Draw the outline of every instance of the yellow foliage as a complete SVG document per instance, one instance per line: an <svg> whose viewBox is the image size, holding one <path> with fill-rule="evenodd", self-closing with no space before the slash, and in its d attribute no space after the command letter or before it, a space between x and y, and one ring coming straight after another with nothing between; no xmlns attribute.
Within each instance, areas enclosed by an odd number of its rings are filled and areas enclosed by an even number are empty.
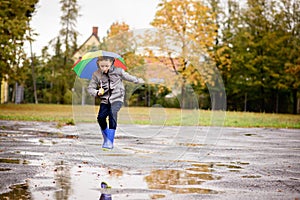
<svg viewBox="0 0 300 200"><path fill-rule="evenodd" d="M151 24L155 27L165 30L164 34L168 33L173 38L174 46L181 47L181 55L175 58L180 61L176 68L185 81L181 84L189 83L187 84L203 85L212 78L211 74L213 70L207 67L214 67L210 65L201 66L200 60L201 56L208 56L208 49L213 47L214 39L216 35L216 31L217 27L215 23L215 19L216 15L206 6L199 1L191 0L164 0L159 6L154 19Z"/></svg>
<svg viewBox="0 0 300 200"><path fill-rule="evenodd" d="M155 27L175 31L178 35L184 45L188 42L187 39L196 42L201 48L210 47L213 45L214 38L216 35L215 31L217 26L214 23L216 15L210 13L210 9L199 1L189 0L173 0L169 1L163 1L163 3L159 5L159 9L156 13L155 18L151 24Z"/></svg>
<svg viewBox="0 0 300 200"><path fill-rule="evenodd" d="M128 31L129 29L129 25L128 25L124 22L118 23L120 22L114 22L110 27L109 31L108 32L108 37L112 37L117 35Z"/></svg>

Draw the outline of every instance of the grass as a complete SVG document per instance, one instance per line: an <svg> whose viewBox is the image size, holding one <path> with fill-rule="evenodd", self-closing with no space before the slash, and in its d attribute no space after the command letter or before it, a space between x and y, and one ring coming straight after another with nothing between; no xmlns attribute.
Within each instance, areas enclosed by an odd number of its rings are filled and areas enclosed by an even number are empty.
<svg viewBox="0 0 300 200"><path fill-rule="evenodd" d="M0 119L5 120L9 120L32 121L51 121L63 123L71 123L72 120L73 122L72 106L68 105L45 104L37 104L39 105L31 104L1 104L0 107Z"/></svg>
<svg viewBox="0 0 300 200"><path fill-rule="evenodd" d="M218 126L241 127L262 127L285 128L300 128L300 115L282 114L253 113L249 112L225 112L201 110L186 110L170 108L128 107L123 107L119 113L119 124L126 124L165 125L167 126L172 125L178 126L180 125L187 126L195 125L206 126ZM44 104L34 105L36 104L2 104L0 107L0 119L5 120L38 121L52 121L57 122L60 124L73 124L79 122L90 122L95 123L98 110L98 106L78 106L66 105Z"/></svg>

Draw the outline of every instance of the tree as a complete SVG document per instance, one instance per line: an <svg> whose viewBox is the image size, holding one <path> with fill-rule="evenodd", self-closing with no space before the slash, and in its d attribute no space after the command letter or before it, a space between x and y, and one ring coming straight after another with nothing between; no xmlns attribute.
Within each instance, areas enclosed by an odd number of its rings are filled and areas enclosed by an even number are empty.
<svg viewBox="0 0 300 200"><path fill-rule="evenodd" d="M130 27L124 22L114 22L110 27L108 31L107 32L107 36L103 38L103 42L102 42L100 47L101 49L117 53L123 57L129 69L133 69L134 67L139 66L143 64L143 60L141 56L136 55L137 45L132 31L130 31Z"/></svg>
<svg viewBox="0 0 300 200"><path fill-rule="evenodd" d="M0 80L8 78L7 77L9 74L10 83L13 84L19 80L26 77L19 77L23 75L18 73L23 66L23 64L26 64L26 55L22 47L25 41L33 39L26 34L30 31L29 21L31 20L32 14L35 10L35 4L39 1L35 0L27 0L23 1L19 0L12 0L10 1L1 1L0 6Z"/></svg>
<svg viewBox="0 0 300 200"><path fill-rule="evenodd" d="M282 35L281 43L281 47L278 58L283 62L284 68L284 73L282 73L284 78L280 82L282 88L287 88L291 91L292 95L292 99L293 105L292 111L295 115L297 112L297 104L298 98L297 94L299 93L300 83L300 53L299 55L300 49L300 2L295 0L280 0L279 6L280 8L280 13L278 14L277 21L279 27L278 31L281 31Z"/></svg>
<svg viewBox="0 0 300 200"><path fill-rule="evenodd" d="M124 22L114 22L110 27L108 31L107 38L110 38L115 36L129 31L129 25Z"/></svg>
<svg viewBox="0 0 300 200"><path fill-rule="evenodd" d="M180 56L174 55L178 59L179 57L180 63L178 66L172 65L178 76L180 74L182 78L181 87L181 107L186 109L186 84L196 82L193 79L200 76L192 76L191 72L195 74L195 70L187 70L189 66L198 67L199 63L199 56L202 57L208 56L208 49L213 47L214 38L216 34L215 29L214 16L210 11L210 9L199 1L187 0L169 0L171 1L162 0L158 7L154 20L151 23L153 26L163 30L163 38L158 38L156 43L161 43L161 48L167 55L170 59L172 64L172 51L171 46L175 46L180 48L181 54ZM206 69L201 71L201 73L207 83L213 79L208 80L210 75L212 74L211 70ZM194 61L193 65L189 65L189 58L187 57L194 57L190 59ZM192 51L194 55L198 55L197 60L194 56L190 55ZM201 80L196 81L198 84ZM171 40L172 45L169 44Z"/></svg>
<svg viewBox="0 0 300 200"><path fill-rule="evenodd" d="M228 63L229 69L225 75L224 71L226 68L218 67L222 72L226 85L228 101L230 109L273 112L290 112L290 103L294 102L294 113L296 108L298 85L299 87L299 73L297 61L299 57L298 51L299 45L299 27L299 15L299 6L297 1L288 1L282 0L281 2L273 0L248 0L246 5L241 8L237 1L229 0L226 8L228 11L222 12L227 16L223 27L218 50L223 49L220 56L228 54L228 59L217 59L217 66L222 66L222 63ZM293 100L286 98L292 94Z"/></svg>
<svg viewBox="0 0 300 200"><path fill-rule="evenodd" d="M70 59L71 57L77 49L77 41L78 31L76 31L76 27L77 17L79 17L79 5L77 4L77 0L60 0L62 14L61 19L61 23L62 27L60 31L60 35L61 41L65 48L64 55L64 61L63 65L67 65L67 59Z"/></svg>
<svg viewBox="0 0 300 200"><path fill-rule="evenodd" d="M103 38L103 42L100 45L100 49L117 53L118 54L123 57L125 62L128 69L135 72L133 73L139 77L142 77L143 73L144 72L140 69L135 68L144 64L144 60L141 56L136 54L137 49L136 40L136 39L133 34L133 31L130 31L130 27L124 22L114 22L110 27L108 31L107 32L107 36ZM127 93L129 93L134 86L133 85L129 83L125 83L126 91L124 104L127 105L128 102L128 98Z"/></svg>
<svg viewBox="0 0 300 200"><path fill-rule="evenodd" d="M74 75L71 71L71 67L73 64L71 57L77 49L77 37L78 33L76 30L76 26L77 18L79 15L79 7L76 0L66 0L68 1L60 0L62 14L61 19L61 23L62 27L60 31L58 36L54 38L49 42L54 51L54 55L49 55L48 51L48 47L44 47L42 56L46 61L43 66L44 77L46 77L45 81L49 81L47 82L50 83L45 85L49 86L42 91L45 97L44 99L50 103L71 103L71 98L72 94L71 89L73 87L74 79Z"/></svg>
<svg viewBox="0 0 300 200"><path fill-rule="evenodd" d="M282 70L282 66L278 61L278 52L280 49L280 36L278 33L278 26L275 19L276 13L277 13L275 1L271 0L267 1L263 0L248 0L247 5L241 12L239 19L239 23L234 26L234 33L232 43L232 50L231 54L232 64L232 76L230 84L233 90L231 94L237 94L241 100L243 94L245 94L245 98L244 111L247 107L255 111L272 112L274 111L277 103L273 100L272 96L279 96L280 82ZM250 100L252 103L248 104ZM234 101L238 101L236 98Z"/></svg>

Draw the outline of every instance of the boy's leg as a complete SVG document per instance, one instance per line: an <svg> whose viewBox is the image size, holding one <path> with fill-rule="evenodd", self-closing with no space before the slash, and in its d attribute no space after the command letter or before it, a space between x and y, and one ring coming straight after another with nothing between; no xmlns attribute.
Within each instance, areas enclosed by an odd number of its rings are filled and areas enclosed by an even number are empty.
<svg viewBox="0 0 300 200"><path fill-rule="evenodd" d="M98 114L97 120L101 129L101 130L103 137L103 143L102 148L110 148L112 145L110 140L109 139L109 128L108 130L106 119L110 112L111 108L109 104L105 104L101 103L100 106L100 108Z"/></svg>
<svg viewBox="0 0 300 200"><path fill-rule="evenodd" d="M106 147L104 148L112 149L113 147L115 133L117 125L117 116L118 112L122 106L122 102L113 102L115 103L111 104L109 115L109 128L107 134L107 141L110 141L106 143L108 144L104 146Z"/></svg>
<svg viewBox="0 0 300 200"><path fill-rule="evenodd" d="M107 124L106 119L110 112L110 105L102 103L101 102L100 106L97 119L98 123L102 130L105 130L107 128Z"/></svg>
<svg viewBox="0 0 300 200"><path fill-rule="evenodd" d="M115 130L117 126L117 123L118 113L120 110L122 106L122 102L118 101L119 102L115 102L111 104L111 108L109 114L109 127L110 129L114 129Z"/></svg>

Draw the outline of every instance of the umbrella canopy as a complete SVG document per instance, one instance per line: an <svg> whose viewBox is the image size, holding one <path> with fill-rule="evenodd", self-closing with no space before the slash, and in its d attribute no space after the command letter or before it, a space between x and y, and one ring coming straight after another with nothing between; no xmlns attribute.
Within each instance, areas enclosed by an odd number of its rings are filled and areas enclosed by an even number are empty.
<svg viewBox="0 0 300 200"><path fill-rule="evenodd" d="M97 51L89 52L83 55L80 59L75 62L73 66L73 70L75 71L79 78L90 79L92 78L92 75L98 68L96 63L99 56L106 56L114 58L114 63L112 64L116 67L119 67L124 69L125 71L127 68L123 58L119 55L113 52L99 50Z"/></svg>

